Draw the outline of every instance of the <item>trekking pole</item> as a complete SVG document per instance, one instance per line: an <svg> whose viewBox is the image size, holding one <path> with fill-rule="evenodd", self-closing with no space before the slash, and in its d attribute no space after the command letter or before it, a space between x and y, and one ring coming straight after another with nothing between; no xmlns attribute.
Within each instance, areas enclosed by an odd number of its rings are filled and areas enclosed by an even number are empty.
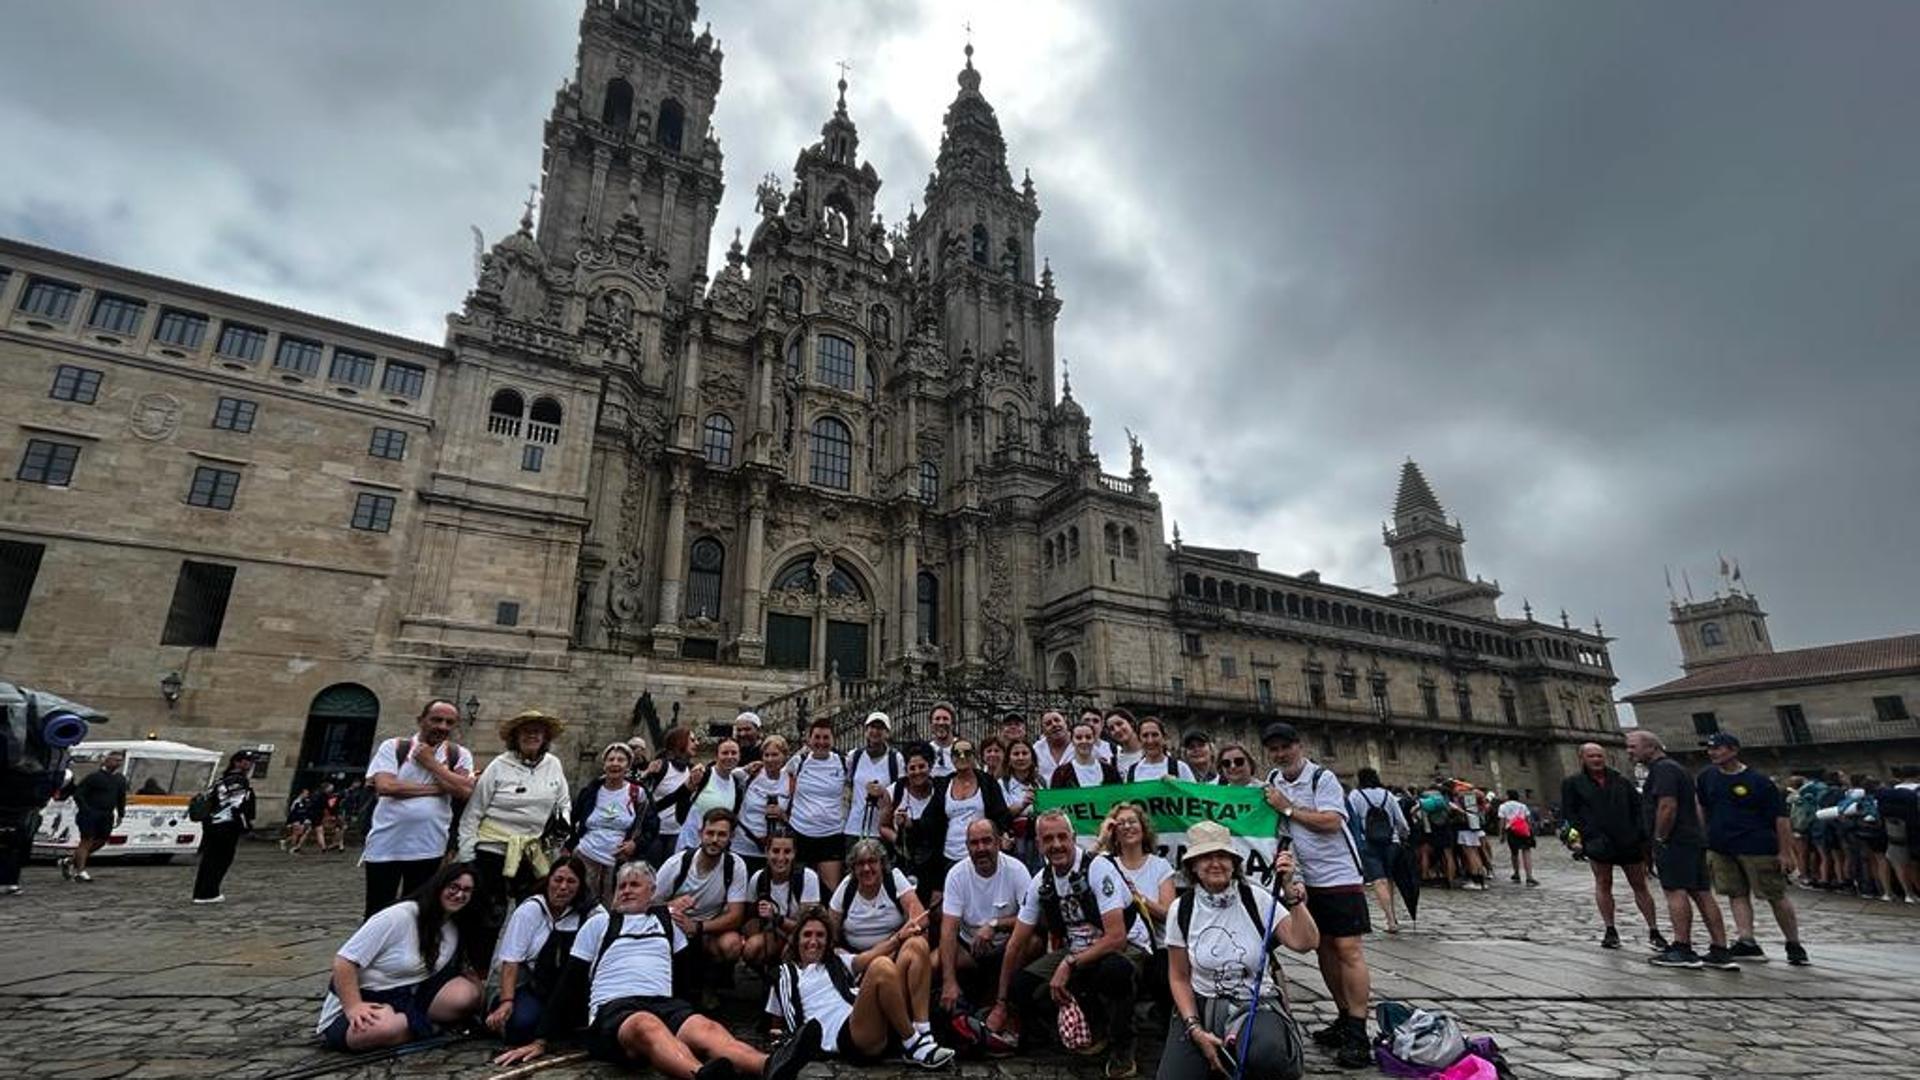
<svg viewBox="0 0 1920 1080"><path fill-rule="evenodd" d="M380 1062L395 1060L430 1050L440 1049L485 1034L484 1030L478 1032L462 1030L445 1033L387 1048L344 1055L330 1054L326 1060L295 1068L289 1071L267 1074L267 1080L305 1080Z"/></svg>
<svg viewBox="0 0 1920 1080"><path fill-rule="evenodd" d="M584 1051L573 1051L563 1054L527 1063L492 1075L488 1080L516 1080L551 1068L583 1062L589 1055Z"/></svg>
<svg viewBox="0 0 1920 1080"><path fill-rule="evenodd" d="M1290 849L1293 840L1284 824L1276 839L1275 860L1271 893L1273 903L1258 946L1261 961L1256 970L1247 1018L1242 1029L1236 1060L1234 1080L1245 1080L1248 1055L1261 998L1264 976L1271 962L1270 944L1280 911L1284 906L1284 891L1287 878L1277 869L1279 856ZM1286 993L1282 982L1282 994Z"/></svg>

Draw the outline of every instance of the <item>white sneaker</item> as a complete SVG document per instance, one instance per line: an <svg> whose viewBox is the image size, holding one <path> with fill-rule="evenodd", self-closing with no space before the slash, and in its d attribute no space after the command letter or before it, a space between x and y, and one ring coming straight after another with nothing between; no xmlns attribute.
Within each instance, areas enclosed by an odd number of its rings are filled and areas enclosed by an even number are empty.
<svg viewBox="0 0 1920 1080"><path fill-rule="evenodd" d="M903 1045L902 1060L922 1068L935 1069L943 1067L952 1061L956 1053L950 1048L940 1046L930 1033L921 1032L914 1035Z"/></svg>
<svg viewBox="0 0 1920 1080"><path fill-rule="evenodd" d="M224 902L225 898L223 894L212 898L193 898L191 903L198 904L216 904Z"/></svg>
<svg viewBox="0 0 1920 1080"><path fill-rule="evenodd" d="M91 882L92 880L89 871L81 870L74 873L74 880L81 882Z"/></svg>
<svg viewBox="0 0 1920 1080"><path fill-rule="evenodd" d="M4 886L0 893L9 896L16 896L22 894L22 887L17 884Z"/></svg>

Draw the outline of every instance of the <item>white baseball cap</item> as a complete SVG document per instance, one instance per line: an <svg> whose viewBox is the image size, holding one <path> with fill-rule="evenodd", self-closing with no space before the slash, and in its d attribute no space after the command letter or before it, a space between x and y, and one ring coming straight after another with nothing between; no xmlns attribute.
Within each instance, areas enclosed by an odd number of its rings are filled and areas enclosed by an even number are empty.
<svg viewBox="0 0 1920 1080"><path fill-rule="evenodd" d="M890 733L893 729L893 724L887 713L876 711L869 714L866 720L866 725L870 726L876 724L883 726Z"/></svg>
<svg viewBox="0 0 1920 1080"><path fill-rule="evenodd" d="M763 724L762 719L755 713L751 711L744 711L737 715L734 722L736 725L742 723L750 724L753 728L758 729L762 728Z"/></svg>

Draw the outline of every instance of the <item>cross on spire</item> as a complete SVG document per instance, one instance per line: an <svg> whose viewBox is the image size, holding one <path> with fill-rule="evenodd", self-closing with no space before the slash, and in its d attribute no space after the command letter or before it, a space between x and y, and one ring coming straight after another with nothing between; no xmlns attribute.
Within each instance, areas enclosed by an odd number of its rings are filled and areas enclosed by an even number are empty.
<svg viewBox="0 0 1920 1080"><path fill-rule="evenodd" d="M538 190L537 184L528 184L529 194L525 203L523 215L521 223L523 228L531 229L533 216Z"/></svg>

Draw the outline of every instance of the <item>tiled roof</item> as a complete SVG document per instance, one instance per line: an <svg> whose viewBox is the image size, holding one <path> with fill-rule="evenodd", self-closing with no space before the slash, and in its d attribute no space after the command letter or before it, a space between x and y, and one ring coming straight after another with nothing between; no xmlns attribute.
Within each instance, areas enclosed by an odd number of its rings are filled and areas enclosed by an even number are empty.
<svg viewBox="0 0 1920 1080"><path fill-rule="evenodd" d="M1416 463L1409 459L1404 463L1395 504L1394 516L1399 517L1421 510L1426 510L1438 514L1442 513L1442 507Z"/></svg>
<svg viewBox="0 0 1920 1080"><path fill-rule="evenodd" d="M1920 671L1920 634L1916 634L1828 645L1752 656L1713 665L1628 696L1627 701L1723 692L1774 685L1842 680Z"/></svg>

